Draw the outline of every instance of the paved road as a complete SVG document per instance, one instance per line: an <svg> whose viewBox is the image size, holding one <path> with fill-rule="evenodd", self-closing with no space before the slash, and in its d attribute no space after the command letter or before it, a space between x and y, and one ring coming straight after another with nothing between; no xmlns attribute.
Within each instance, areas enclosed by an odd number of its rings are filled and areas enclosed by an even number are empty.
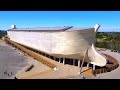
<svg viewBox="0 0 120 90"><path fill-rule="evenodd" d="M103 79L120 79L120 53L114 52L109 51L111 50L105 50L107 51L102 51L100 52L105 53L112 56L117 59L118 63L119 63L119 67L116 69L110 72L102 74L100 74L100 78Z"/></svg>
<svg viewBox="0 0 120 90"><path fill-rule="evenodd" d="M19 51L15 50L11 47L5 44L4 42L0 41L0 79L12 79L16 76L15 75L18 71L19 70L20 70L27 65L28 65L27 57L23 55L20 54Z"/></svg>

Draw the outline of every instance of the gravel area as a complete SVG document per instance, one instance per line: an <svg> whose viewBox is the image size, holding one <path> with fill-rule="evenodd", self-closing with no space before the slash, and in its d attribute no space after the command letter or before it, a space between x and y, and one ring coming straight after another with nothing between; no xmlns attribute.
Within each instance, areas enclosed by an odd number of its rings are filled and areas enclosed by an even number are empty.
<svg viewBox="0 0 120 90"><path fill-rule="evenodd" d="M26 56L22 55L19 50L19 53L18 50L13 48L14 47L9 46L4 42L0 40L0 79L14 79L16 73L24 67L28 65L29 64Z"/></svg>
<svg viewBox="0 0 120 90"><path fill-rule="evenodd" d="M16 76L17 76L18 79L25 79L29 78L27 79L31 78L30 79L34 78L34 77L39 75L39 73L46 71L51 71L53 70L49 67L36 60L30 59L29 60L31 61L28 61L32 64L30 65L33 65L33 68L29 69L31 70L26 72L26 67L19 71Z"/></svg>

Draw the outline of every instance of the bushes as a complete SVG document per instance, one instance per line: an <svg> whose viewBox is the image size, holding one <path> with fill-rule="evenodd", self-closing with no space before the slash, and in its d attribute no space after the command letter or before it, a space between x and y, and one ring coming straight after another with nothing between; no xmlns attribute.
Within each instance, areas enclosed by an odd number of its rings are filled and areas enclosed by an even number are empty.
<svg viewBox="0 0 120 90"><path fill-rule="evenodd" d="M7 35L7 31L0 30L0 38L1 38L6 35Z"/></svg>
<svg viewBox="0 0 120 90"><path fill-rule="evenodd" d="M109 49L116 50L119 52L120 52L120 32L106 32L102 33L104 32L101 32L97 33L96 37L97 39L101 39L101 42L96 40L96 47ZM102 39L105 37L107 39Z"/></svg>

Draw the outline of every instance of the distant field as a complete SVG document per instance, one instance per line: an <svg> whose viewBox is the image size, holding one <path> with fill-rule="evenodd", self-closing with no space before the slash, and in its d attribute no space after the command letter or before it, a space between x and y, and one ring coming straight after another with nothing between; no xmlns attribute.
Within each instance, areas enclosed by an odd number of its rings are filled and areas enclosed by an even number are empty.
<svg viewBox="0 0 120 90"><path fill-rule="evenodd" d="M116 50L120 52L120 32L98 32L96 36L96 47L109 49L114 50Z"/></svg>

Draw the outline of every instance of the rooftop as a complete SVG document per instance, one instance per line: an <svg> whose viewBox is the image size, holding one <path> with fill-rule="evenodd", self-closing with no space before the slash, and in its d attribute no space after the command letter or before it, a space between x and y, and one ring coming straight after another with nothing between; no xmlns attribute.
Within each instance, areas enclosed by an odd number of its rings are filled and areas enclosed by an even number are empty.
<svg viewBox="0 0 120 90"><path fill-rule="evenodd" d="M77 30L90 29L88 28L75 28L72 26L66 26L52 27L45 27L31 28L16 28L16 26L12 26L12 28L7 30L10 31L12 30L13 32L14 30L21 31L66 31L67 30L68 31Z"/></svg>

